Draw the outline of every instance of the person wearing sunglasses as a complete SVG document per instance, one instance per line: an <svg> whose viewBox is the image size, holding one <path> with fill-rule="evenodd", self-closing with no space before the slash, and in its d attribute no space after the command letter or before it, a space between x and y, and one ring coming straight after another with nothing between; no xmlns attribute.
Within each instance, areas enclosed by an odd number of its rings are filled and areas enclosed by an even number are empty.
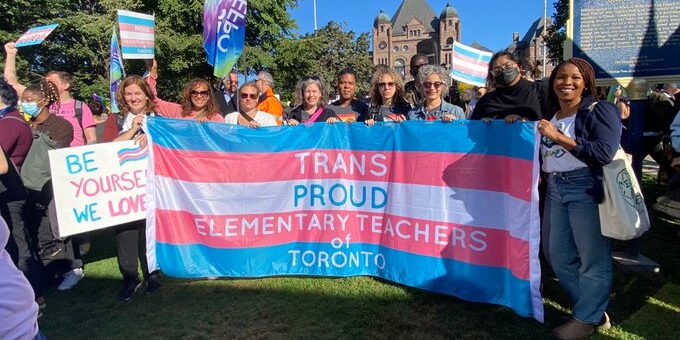
<svg viewBox="0 0 680 340"><path fill-rule="evenodd" d="M408 120L424 120L428 121L441 120L447 122L458 119L465 119L465 114L461 108L445 101L443 98L451 83L451 78L443 67L434 65L427 65L420 68L419 72L416 78L416 87L424 100L408 113Z"/></svg>
<svg viewBox="0 0 680 340"><path fill-rule="evenodd" d="M223 118L219 110L211 85L207 80L199 78L195 78L185 84L182 93L180 103L175 103L163 100L158 97L156 88L158 75L157 70L157 63L155 59L151 61L148 75L145 79L151 90L154 95L154 100L156 109L156 113L164 117L182 119L195 119L200 122L210 121L213 122L223 122Z"/></svg>
<svg viewBox="0 0 680 340"><path fill-rule="evenodd" d="M321 81L317 76L304 79L300 84L300 94L302 97L302 104L298 106L291 111L287 120L288 125L296 126L301 123L308 124L323 122L331 124L341 121L333 110L326 107L328 100L327 92Z"/></svg>
<svg viewBox="0 0 680 340"><path fill-rule="evenodd" d="M470 119L490 121L492 119L503 119L509 123L519 120L527 120L536 121L542 118L542 99L548 92L546 88L547 83L539 82L531 82L522 78L517 57L507 52L499 52L492 56L489 65L487 80L487 84L493 85L493 90L480 98L475 107Z"/></svg>
<svg viewBox="0 0 680 340"><path fill-rule="evenodd" d="M412 107L404 97L404 89L402 79L391 67L377 67L372 77L371 86L371 104L367 114L359 117L358 121L363 122L370 127L376 122L392 121L399 122L406 120L406 116Z"/></svg>
<svg viewBox="0 0 680 340"><path fill-rule="evenodd" d="M238 92L239 94L239 111L231 113L225 116L224 121L228 124L240 125L255 128L262 126L278 126L276 117L268 113L258 109L259 90L255 82L248 82L242 86Z"/></svg>

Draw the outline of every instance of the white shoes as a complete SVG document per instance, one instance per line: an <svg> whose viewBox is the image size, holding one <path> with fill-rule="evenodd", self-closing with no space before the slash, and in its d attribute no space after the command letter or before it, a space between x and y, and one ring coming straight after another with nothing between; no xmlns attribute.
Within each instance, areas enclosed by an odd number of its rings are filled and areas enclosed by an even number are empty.
<svg viewBox="0 0 680 340"><path fill-rule="evenodd" d="M84 273L82 268L76 268L64 274L64 278L57 288L60 291L68 290L72 288L84 277Z"/></svg>

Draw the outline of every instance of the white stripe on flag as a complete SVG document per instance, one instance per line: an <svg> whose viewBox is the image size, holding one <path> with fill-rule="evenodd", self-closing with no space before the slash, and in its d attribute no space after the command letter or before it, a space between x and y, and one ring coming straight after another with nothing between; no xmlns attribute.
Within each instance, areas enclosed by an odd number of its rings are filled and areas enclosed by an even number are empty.
<svg viewBox="0 0 680 340"><path fill-rule="evenodd" d="M453 59L452 57L452 62L454 65L458 65L475 70L481 72L486 73L488 70L488 63L485 65L481 65L470 63L460 59L458 59L454 57Z"/></svg>
<svg viewBox="0 0 680 340"><path fill-rule="evenodd" d="M140 32L128 31L121 30L120 35L121 39L128 39L145 40L150 41L153 45L154 38L154 34L144 33Z"/></svg>
<svg viewBox="0 0 680 340"><path fill-rule="evenodd" d="M253 183L197 183L180 181L156 175L155 184L156 191L164 194L155 197L157 209L176 211L184 211L197 215L233 215L287 212L302 210L341 210L375 212L382 212L384 209L371 209L370 204L371 187L379 187L388 192L388 205L391 209L384 211L389 214L420 219L502 230L510 230L510 235L528 241L528 229L531 207L531 203L498 192L409 184L339 180L288 181ZM367 205L359 208L352 205L349 200L337 206L331 205L327 196L323 196L327 205L321 205L317 198L315 206L311 206L308 195L295 206L294 190L296 185L306 184L319 184L328 191L335 183L343 183L347 189L351 183L355 188L354 194L355 202L361 201L363 185L367 187ZM399 202L399 197L409 197L410 206ZM499 207L508 207L503 212ZM340 200L339 193L335 200Z"/></svg>

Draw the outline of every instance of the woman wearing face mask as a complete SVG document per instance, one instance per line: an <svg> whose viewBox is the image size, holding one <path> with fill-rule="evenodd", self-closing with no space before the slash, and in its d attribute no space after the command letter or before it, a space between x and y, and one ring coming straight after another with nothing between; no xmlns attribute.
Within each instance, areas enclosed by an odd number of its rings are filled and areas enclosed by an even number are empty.
<svg viewBox="0 0 680 340"><path fill-rule="evenodd" d="M437 120L441 120L447 122L458 119L466 119L463 110L459 107L444 101L444 90L449 88L451 82L451 78L443 67L432 65L425 65L420 68L416 78L416 88L419 92L424 100L408 113L408 120L424 120L428 121Z"/></svg>
<svg viewBox="0 0 680 340"><path fill-rule="evenodd" d="M404 87L402 79L392 68L383 66L376 68L372 77L371 84L371 95L370 106L367 114L359 117L357 121L362 122L371 127L375 122L391 121L398 122L405 121L407 115L411 109L411 106L404 96Z"/></svg>
<svg viewBox="0 0 680 340"><path fill-rule="evenodd" d="M262 126L278 126L276 117L272 115L257 109L259 94L258 89L255 82L250 82L243 85L237 93L239 94L239 105L240 111L228 114L224 117L224 121L228 124L240 125L255 128Z"/></svg>
<svg viewBox="0 0 680 340"><path fill-rule="evenodd" d="M470 119L476 120L503 119L507 122L513 122L519 119L536 121L542 118L540 99L535 84L521 77L519 65L517 59L512 53L500 52L494 55L490 61L487 82L494 85L494 90L488 93L478 100Z"/></svg>
<svg viewBox="0 0 680 340"><path fill-rule="evenodd" d="M145 221L136 221L114 227L118 256L119 269L124 281L117 298L122 301L130 300L134 294L142 285L138 275L138 259L142 266L142 270L146 283L146 292L152 292L161 287L156 272L149 274L146 267L145 244ZM131 76L124 79L120 84L116 93L116 98L121 114L125 115L122 131L114 141L122 141L135 139L141 147L146 147L147 138L141 129L144 120L147 115L154 115L155 105L154 101L155 97L147 83L140 76Z"/></svg>
<svg viewBox="0 0 680 340"><path fill-rule="evenodd" d="M223 118L219 112L211 85L205 79L195 78L185 84L182 93L180 103L174 103L163 100L158 97L156 88L158 75L157 72L157 63L154 58L149 69L149 76L145 78L154 96L155 110L159 115L170 118L185 119L195 119L200 122L210 121L215 122L223 122Z"/></svg>
<svg viewBox="0 0 680 340"><path fill-rule="evenodd" d="M311 77L302 81L300 85L300 93L302 97L302 104L295 108L291 111L287 120L288 125L296 126L301 123L309 124L313 123L324 122L331 124L338 122L341 119L336 115L334 111L325 107L328 102L326 90L318 77Z"/></svg>

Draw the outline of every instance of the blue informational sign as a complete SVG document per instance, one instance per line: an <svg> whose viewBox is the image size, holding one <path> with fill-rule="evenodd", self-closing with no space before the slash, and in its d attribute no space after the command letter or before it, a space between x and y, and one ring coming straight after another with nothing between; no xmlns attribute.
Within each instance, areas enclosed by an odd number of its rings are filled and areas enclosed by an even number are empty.
<svg viewBox="0 0 680 340"><path fill-rule="evenodd" d="M573 56L589 60L594 67L597 79L605 79L631 77L647 77L680 75L680 7L677 0L624 0L616 1L594 0L572 0L573 10Z"/></svg>

